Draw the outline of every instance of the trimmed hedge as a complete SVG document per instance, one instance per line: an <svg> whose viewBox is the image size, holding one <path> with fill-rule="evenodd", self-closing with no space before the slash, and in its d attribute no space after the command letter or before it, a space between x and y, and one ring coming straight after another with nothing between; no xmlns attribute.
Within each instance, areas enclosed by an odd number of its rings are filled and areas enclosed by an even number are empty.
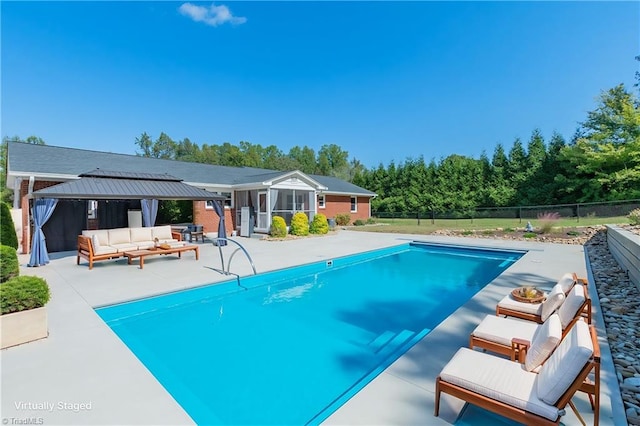
<svg viewBox="0 0 640 426"><path fill-rule="evenodd" d="M16 249L5 245L0 245L0 283L4 283L10 279L19 275L19 264Z"/></svg>
<svg viewBox="0 0 640 426"><path fill-rule="evenodd" d="M0 244L7 246L12 247L17 250L18 246L18 241L13 220L11 216L10 209L6 203L2 202L0 205Z"/></svg>
<svg viewBox="0 0 640 426"><path fill-rule="evenodd" d="M0 285L0 314L6 314L43 307L49 301L50 297L49 287L44 279L34 276L17 276Z"/></svg>
<svg viewBox="0 0 640 426"><path fill-rule="evenodd" d="M305 236L309 234L309 223L308 216L303 212L298 212L293 215L291 222L290 229L290 234L300 236Z"/></svg>
<svg viewBox="0 0 640 426"><path fill-rule="evenodd" d="M287 234L286 221L280 216L273 216L271 225L269 233L272 237L279 238L284 238Z"/></svg>
<svg viewBox="0 0 640 426"><path fill-rule="evenodd" d="M310 234L327 234L329 230L328 222L326 216L320 213L319 214L315 214L309 229Z"/></svg>

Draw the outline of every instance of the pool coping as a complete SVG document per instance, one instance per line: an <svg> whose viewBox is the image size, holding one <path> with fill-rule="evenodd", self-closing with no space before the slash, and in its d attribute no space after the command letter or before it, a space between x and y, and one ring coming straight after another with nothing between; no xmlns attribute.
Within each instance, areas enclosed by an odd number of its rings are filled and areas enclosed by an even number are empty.
<svg viewBox="0 0 640 426"><path fill-rule="evenodd" d="M0 351L2 371L2 417L20 419L29 417L42 418L45 424L194 424L191 419L129 350L99 318L93 308L147 295L198 286L213 278L206 267L194 269L188 255L178 262L150 260L143 271L117 263L97 264L92 272L82 265L75 265L75 253L66 252L52 257L52 264L38 268L21 267L21 274L44 276L52 287L52 301L48 304L50 336L46 339ZM569 269L585 277L587 270L583 247L529 242L429 236L341 231L333 236L281 242L268 242L249 239L239 239L250 251L261 272L405 243L412 240L467 246L529 251L519 261L470 300L327 419L325 424L399 424L408 423L449 424L454 421L463 405L444 396L439 419L433 416L433 379L455 350L468 344L468 332L486 314L494 314L495 303L513 286L512 281L520 276L535 276L541 283L550 284ZM617 382L613 371L616 389L610 384L611 372L603 373L602 423L623 424L613 413L619 411L615 397ZM40 406L18 406L24 402L91 402L91 409L73 411L62 409L45 410ZM201 245L201 264L217 257L217 249L210 244ZM599 309L593 306L597 325L603 324ZM435 358L435 362L425 363L425 354ZM580 410L589 423L590 411ZM21 266L26 263L26 258L20 257ZM251 272L245 265L243 275ZM584 401L577 401L579 407L584 407ZM603 368L606 360L603 348Z"/></svg>

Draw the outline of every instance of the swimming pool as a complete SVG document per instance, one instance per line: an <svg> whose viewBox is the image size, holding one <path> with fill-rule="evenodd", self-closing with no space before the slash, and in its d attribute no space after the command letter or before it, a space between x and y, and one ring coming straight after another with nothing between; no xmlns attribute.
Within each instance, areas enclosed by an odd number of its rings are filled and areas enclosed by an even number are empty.
<svg viewBox="0 0 640 426"><path fill-rule="evenodd" d="M243 278L239 285L233 281L97 309L98 313L198 424L296 424L319 423L477 292L522 256L522 252L507 252L410 243L399 246Z"/></svg>

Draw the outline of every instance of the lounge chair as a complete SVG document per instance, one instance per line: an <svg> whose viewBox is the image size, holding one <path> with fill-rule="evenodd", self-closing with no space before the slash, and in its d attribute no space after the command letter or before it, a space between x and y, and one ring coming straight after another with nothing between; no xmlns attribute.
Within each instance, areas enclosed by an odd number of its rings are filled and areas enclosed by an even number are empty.
<svg viewBox="0 0 640 426"><path fill-rule="evenodd" d="M587 282L583 279L579 279L575 273L571 274L568 273L563 276L547 295L546 299L541 303L528 303L517 301L509 294L502 299L496 306L496 316L502 316L519 318L539 323L543 323L563 302L564 298L577 283L583 284L586 292ZM588 302L584 309L584 313L587 318L589 323L591 322L591 302L587 294Z"/></svg>
<svg viewBox="0 0 640 426"><path fill-rule="evenodd" d="M534 322L488 315L482 321L473 331L470 336L470 348L478 347L496 353L511 357L513 360L518 359L526 364L527 370L531 371L544 362L577 320L581 317L588 303L584 286L576 285L571 290L557 311L548 318L541 324Z"/></svg>
<svg viewBox="0 0 640 426"><path fill-rule="evenodd" d="M579 320L548 359L541 367L538 373L526 371L521 364L499 357L466 348L460 348L444 368L436 379L435 416L439 414L440 397L443 392L515 421L529 425L558 425L566 412L565 408L567 404L579 415L571 400L575 393L582 388L586 378L592 370L599 371L600 353L595 329L582 320ZM599 380L592 385L596 400L594 416L594 426L599 424Z"/></svg>

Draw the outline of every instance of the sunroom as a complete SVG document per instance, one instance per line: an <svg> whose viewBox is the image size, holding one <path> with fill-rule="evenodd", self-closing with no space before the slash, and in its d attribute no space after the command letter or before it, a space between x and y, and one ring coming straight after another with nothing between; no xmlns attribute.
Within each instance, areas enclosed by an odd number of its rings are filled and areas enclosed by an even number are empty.
<svg viewBox="0 0 640 426"><path fill-rule="evenodd" d="M268 233L273 216L282 216L289 227L293 215L298 212L304 212L311 221L316 212L316 194L328 188L300 171L293 171L285 173L278 172L248 177L248 180L255 181L234 185L235 201L235 222L238 227L242 222L243 207L247 207L251 217L254 231L258 233Z"/></svg>

